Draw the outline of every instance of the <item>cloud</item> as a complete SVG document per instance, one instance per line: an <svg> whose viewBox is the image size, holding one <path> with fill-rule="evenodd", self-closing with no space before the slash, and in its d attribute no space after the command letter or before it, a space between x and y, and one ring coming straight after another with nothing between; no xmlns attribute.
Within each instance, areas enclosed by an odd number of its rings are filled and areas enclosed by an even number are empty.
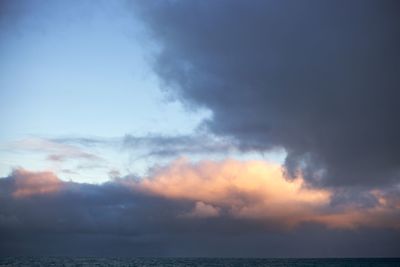
<svg viewBox="0 0 400 267"><path fill-rule="evenodd" d="M53 141L49 139L41 138L27 138L22 140L16 141L11 144L11 148L16 150L29 151L41 153L48 153L47 160L59 162L63 162L69 160L82 159L90 161L105 161L102 158L94 154L83 151L82 149L76 146Z"/></svg>
<svg viewBox="0 0 400 267"><path fill-rule="evenodd" d="M9 195L15 198L48 197L62 196L66 194L81 192L82 196L94 194L98 194L107 201L109 192L103 189L112 187L124 191L128 198L146 197L172 203L185 203L184 208L175 214L177 218L182 214L186 217L228 217L232 219L256 220L269 225L277 225L290 228L309 222L318 223L334 228L356 228L362 226L400 228L398 221L400 205L400 199L397 195L398 191L390 192L379 190L374 190L365 192L373 201L369 203L350 201L336 205L333 203L334 191L309 187L301 177L288 181L284 176L280 166L260 161L253 161L243 162L232 160L218 162L204 161L197 163L193 163L180 159L165 167L155 169L150 177L138 178L116 178L111 182L100 185L91 185L60 181L52 172L32 172L22 169L17 169L8 177L1 181L11 183L8 188Z"/></svg>
<svg viewBox="0 0 400 267"><path fill-rule="evenodd" d="M15 184L15 189L12 195L16 197L30 197L35 195L46 194L50 194L58 191L62 187L62 182L51 172L38 172L34 173L21 169L16 169L11 175Z"/></svg>
<svg viewBox="0 0 400 267"><path fill-rule="evenodd" d="M95 146L98 145L108 145L112 146L116 145L119 141L118 138L107 138L87 137L81 137L71 136L69 137L50 138L49 141L50 141L62 144L77 145L77 144L82 146L89 147Z"/></svg>
<svg viewBox="0 0 400 267"><path fill-rule="evenodd" d="M238 147L235 141L231 139L219 137L208 134L195 134L193 135L180 135L174 136L156 135L138 136L126 135L123 140L123 147L127 149L144 149L147 151L145 155L146 157L150 156L163 157L173 157L185 155L224 154L235 151L238 151Z"/></svg>
<svg viewBox="0 0 400 267"><path fill-rule="evenodd" d="M255 219L285 227L293 227L306 222L317 222L333 228L356 228L360 226L383 227L389 227L400 228L398 207L400 199L377 190L367 192L368 197L375 199L370 205L360 202L350 201L336 206L331 203L335 193L333 190L312 188L305 181L301 176L289 181L286 177L280 165L268 163L263 161L246 161L226 160L221 162L203 161L193 164L181 158L166 167L154 170L152 176L135 181L128 180L122 181L136 190L164 197L168 199L188 200L206 203L212 207L224 210L230 216L237 218Z"/></svg>
<svg viewBox="0 0 400 267"><path fill-rule="evenodd" d="M124 150L135 152L142 155L138 157L154 157L163 158L180 156L185 155L226 154L232 152L240 151L236 141L227 137L216 136L208 133L195 133L197 134L177 135L149 134L145 135L132 135L128 134L122 137L105 139L100 138L80 137L73 137L55 138L49 139L49 141L61 144L72 145L78 145L86 147L103 146L118 147Z"/></svg>
<svg viewBox="0 0 400 267"><path fill-rule="evenodd" d="M326 190L305 188L303 179L299 177L292 181L286 180L280 166L259 161L242 162L233 160L229 160L221 162L203 161L197 164L192 164L182 159L176 161L166 168L162 168L156 171L151 177L142 179L132 185L135 189L172 199L183 199L208 203L217 207L226 208L229 213L235 217L252 218L261 218L267 220L278 220L280 224L294 225L309 220L313 213L327 204L330 199L330 192Z"/></svg>
<svg viewBox="0 0 400 267"><path fill-rule="evenodd" d="M218 217L219 215L219 208L217 208L213 206L200 201L197 201L194 208L191 212L187 213L184 214L183 217L194 218L203 218Z"/></svg>
<svg viewBox="0 0 400 267"><path fill-rule="evenodd" d="M400 145L400 129L397 116L400 112L398 103L400 79L398 73L400 59L398 1L353 1L345 4L334 1L253 1L230 1L145 1L132 4L135 11L148 26L149 34L159 46L160 50L155 59L154 68L170 92L192 107L196 106L209 108L214 116L204 124L215 134L233 137L240 142L242 149L255 149L263 151L282 146L287 151L286 166L288 174L296 176L299 171L309 180L317 184L341 185L377 185L398 183L400 175L399 153Z"/></svg>
<svg viewBox="0 0 400 267"><path fill-rule="evenodd" d="M48 255L52 253L66 255L103 255L105 249L112 255L161 255L170 256L187 255L265 256L292 255L323 255L366 255L366 251L376 255L399 255L393 248L399 235L399 204L398 189L367 191L368 196L374 201L363 205L353 202L337 204L331 203L335 192L307 187L301 176L294 180L285 180L281 174L278 166L263 162L249 162L227 161L215 162L207 161L196 163L179 160L168 166L156 169L147 177L139 178L127 177L96 185L62 181L50 172L35 172L19 169L0 179L0 249L6 255ZM346 241L363 250L332 249ZM381 241L379 250L374 250L377 239ZM106 248L100 244L115 244ZM316 233L321 240L313 240ZM260 246L271 250L257 250ZM285 251L291 245L293 250ZM325 250L320 251L322 243ZM285 249L278 244L285 244ZM359 239L360 232L364 238ZM336 251L331 254L326 251Z"/></svg>

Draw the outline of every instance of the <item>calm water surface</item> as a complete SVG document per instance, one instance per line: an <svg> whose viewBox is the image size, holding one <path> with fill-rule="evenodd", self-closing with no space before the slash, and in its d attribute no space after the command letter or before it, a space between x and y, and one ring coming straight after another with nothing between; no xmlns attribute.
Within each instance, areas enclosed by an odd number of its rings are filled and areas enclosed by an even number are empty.
<svg viewBox="0 0 400 267"><path fill-rule="evenodd" d="M202 267L208 266L215 267L219 266L224 267L255 266L273 267L306 266L310 267L315 266L331 267L336 266L347 266L351 267L356 266L400 267L400 259L241 259L197 258L100 258L92 257L78 258L56 257L9 257L7 258L0 258L0 266L66 266L126 266L149 267L157 267L161 266L170 267L176 266L179 267L183 266Z"/></svg>

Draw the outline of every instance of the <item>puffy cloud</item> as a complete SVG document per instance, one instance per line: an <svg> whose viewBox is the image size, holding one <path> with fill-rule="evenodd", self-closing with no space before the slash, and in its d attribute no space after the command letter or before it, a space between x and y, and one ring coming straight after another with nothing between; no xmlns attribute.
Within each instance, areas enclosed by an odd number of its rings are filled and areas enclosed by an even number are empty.
<svg viewBox="0 0 400 267"><path fill-rule="evenodd" d="M234 160L216 161L203 161L196 163L191 163L184 159L179 159L167 166L156 168L150 176L141 178L114 178L114 181L99 185L82 184L62 181L53 172L32 172L22 169L16 169L8 178L0 180L3 184L1 190L14 199L47 198L51 200L70 194L78 194L82 199L93 194L99 195L106 204L109 198L113 201L115 191L109 191L110 187L124 192L124 197L156 199L168 203L181 203L173 213L165 217L200 218L221 217L233 220L254 220L266 225L273 225L285 228L290 228L306 223L317 223L332 228L348 228L369 227L400 228L399 220L400 216L400 200L398 196L398 190L373 190L360 193L367 197L345 201L338 204L333 202L337 194L334 190L315 188L309 186L301 176L290 180L286 178L280 166L262 161L238 161ZM121 203L119 209L127 204ZM351 191L346 194L355 194Z"/></svg>
<svg viewBox="0 0 400 267"><path fill-rule="evenodd" d="M156 195L174 199L183 199L210 203L216 206L226 208L231 215L238 217L251 218L278 219L285 224L296 224L300 222L309 220L314 213L329 203L331 193L327 190L306 188L303 178L299 177L291 181L286 179L280 165L272 164L261 161L242 162L233 160L219 162L203 161L197 164L192 164L182 159L176 161L166 168L156 170L152 177L142 179L134 183L133 188Z"/></svg>
<svg viewBox="0 0 400 267"><path fill-rule="evenodd" d="M317 222L333 228L356 228L362 226L400 228L399 220L399 199L378 190L367 191L366 194L373 199L373 203L368 205L362 202L349 201L340 205L333 205L332 201L335 191L326 189L313 188L309 186L301 176L294 179L287 179L280 165L268 163L263 161L250 161L244 162L233 160L228 160L219 162L209 161L204 161L194 164L183 159L179 159L166 167L155 170L152 176L135 181L130 185L133 189L170 199L187 200L203 202L222 209L230 216L238 218L256 219L269 223L275 223L284 227L292 227L305 222ZM128 179L125 183L132 183Z"/></svg>
<svg viewBox="0 0 400 267"><path fill-rule="evenodd" d="M149 177L137 178L127 177L96 185L60 181L55 174L48 172L35 172L19 169L0 180L0 250L7 255L45 254L54 253L59 254L102 255L105 250L110 251L110 255L156 255L175 256L179 255L274 256L301 256L318 254L327 256L342 255L365 255L366 251L380 255L398 255L393 249L399 234L399 207L398 188L363 192L371 199L371 203L358 203L354 200L333 204L336 191L309 188L301 177L291 180L285 179L279 166L259 161L240 162L232 160L217 162L208 161L193 163L179 159L169 166L155 169ZM363 250L345 250L347 242ZM112 248L101 246L110 242L114 244ZM380 249L376 250L375 243L380 239ZM287 252L287 243L294 247ZM317 232L320 240L312 239ZM267 252L257 247L270 248ZM325 251L336 251L332 255ZM364 238L358 238L361 231ZM71 246L66 247L66 239ZM321 244L326 244L320 252Z"/></svg>
<svg viewBox="0 0 400 267"><path fill-rule="evenodd" d="M50 172L30 172L23 169L19 169L14 171L11 175L13 178L14 186L13 196L18 197L30 197L36 195L56 193L62 186L62 181L60 181L54 173Z"/></svg>
<svg viewBox="0 0 400 267"><path fill-rule="evenodd" d="M213 206L200 201L196 202L194 209L190 212L183 215L184 217L195 218L202 218L217 217L219 214L219 208L217 208Z"/></svg>
<svg viewBox="0 0 400 267"><path fill-rule="evenodd" d="M145 1L137 3L134 8L146 23L151 35L161 48L154 63L154 68L171 92L189 105L209 108L214 116L204 124L214 133L233 137L240 142L242 148L264 151L281 146L287 151L286 166L288 173L295 176L300 172L308 179L318 184L343 185L377 185L398 183L400 175L399 152L400 146L399 107L398 103L400 79L398 73L400 59L399 44L400 19L397 13L400 4L396 1L352 1L348 3L333 1L237 1Z"/></svg>

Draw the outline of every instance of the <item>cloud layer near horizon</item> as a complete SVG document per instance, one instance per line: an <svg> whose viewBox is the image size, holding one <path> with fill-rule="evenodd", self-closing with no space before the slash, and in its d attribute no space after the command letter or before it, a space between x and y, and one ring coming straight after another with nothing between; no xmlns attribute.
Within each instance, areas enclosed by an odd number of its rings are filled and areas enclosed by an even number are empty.
<svg viewBox="0 0 400 267"><path fill-rule="evenodd" d="M312 222L335 228L380 227L399 228L399 220L400 201L397 192L374 190L362 192L370 200L359 202L354 200L338 204L334 203L335 190L313 188L306 184L303 178L298 177L293 180L286 179L280 166L260 161L247 161L243 162L231 160L217 162L209 161L193 163L180 159L165 167L155 169L149 177L138 178L124 177L99 185L93 185L62 181L50 172L32 172L22 169L17 169L9 176L0 180L0 187L2 194L2 227L16 227L20 224L26 227L30 226L23 213L20 219L14 210L7 208L9 204L18 204L20 208L24 208L24 204L31 204L37 201L45 205L68 205L68 203L60 203L58 199L70 196L72 201L78 201L93 197L102 199L99 208L101 209L113 203L115 210L109 211L120 217L124 206L132 204L136 206L135 201L140 198L161 199L167 203L185 203L184 208L178 212L169 214L165 219L173 217L177 220L186 216L199 218L222 217L232 220L238 219L255 220L266 225L274 225L283 229L297 226L302 223ZM115 200L117 190L124 193L124 198ZM50 223L57 223L60 218L48 218ZM6 224L16 219L17 224ZM42 216L36 216L36 220L43 220ZM37 206L30 210L33 214ZM148 207L137 207L144 210ZM90 213L89 209L83 212ZM98 223L103 224L100 218Z"/></svg>
<svg viewBox="0 0 400 267"><path fill-rule="evenodd" d="M229 160L216 162L208 161L193 163L180 159L167 166L153 170L151 176L140 178L124 177L99 185L64 182L49 172L32 172L21 169L15 170L10 176L0 179L0 232L7 233L1 243L1 247L11 246L13 238L20 233L36 236L51 234L70 235L84 233L88 235L115 235L134 236L142 241L151 242L152 238L169 236L175 238L182 235L194 242L193 231L218 238L228 233L233 236L245 235L250 232L265 233L272 231L286 235L308 225L320 225L327 231L340 230L352 232L356 229L385 229L399 231L400 203L398 192L377 190L362 192L365 199L361 202L351 201L344 203L334 204L335 191L308 187L302 177L291 180L286 180L280 166L260 161L241 161Z"/></svg>

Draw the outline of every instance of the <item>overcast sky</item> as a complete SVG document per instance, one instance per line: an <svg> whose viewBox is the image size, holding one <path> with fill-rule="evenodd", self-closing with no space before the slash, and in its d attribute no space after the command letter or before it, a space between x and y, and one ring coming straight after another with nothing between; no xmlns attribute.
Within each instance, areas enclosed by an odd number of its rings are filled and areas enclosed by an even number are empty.
<svg viewBox="0 0 400 267"><path fill-rule="evenodd" d="M313 1L239 1L233 0L209 1L94 1L0 0L0 210L0 255L196 256L287 257L323 257L400 256L397 246L400 241L400 90L400 5L395 1Z"/></svg>

